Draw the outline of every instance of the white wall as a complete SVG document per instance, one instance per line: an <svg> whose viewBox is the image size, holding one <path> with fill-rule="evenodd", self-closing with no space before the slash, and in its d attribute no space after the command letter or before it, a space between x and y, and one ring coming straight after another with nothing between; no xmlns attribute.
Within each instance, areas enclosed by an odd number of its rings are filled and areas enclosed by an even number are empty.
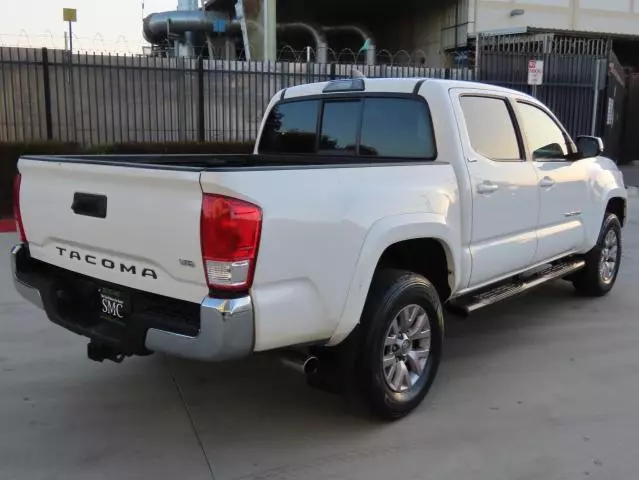
<svg viewBox="0 0 639 480"><path fill-rule="evenodd" d="M468 0L475 5L476 22L474 26L477 32L523 27L533 27L555 29L577 30L594 32L639 35L639 0L488 0ZM510 12L515 9L523 9L525 13L514 17L510 17Z"/></svg>
<svg viewBox="0 0 639 480"><path fill-rule="evenodd" d="M442 48L442 28L444 24L445 14L445 9L430 9L414 17L414 22L415 25L413 43L415 50L420 50L424 53L426 61L426 66L433 67L439 67L443 66L444 56Z"/></svg>
<svg viewBox="0 0 639 480"><path fill-rule="evenodd" d="M428 2L424 2L424 10L413 17L415 25L413 42L416 50L421 50L425 53L428 66L437 67L447 66L445 50L467 45L468 32L472 30L472 23L474 19L474 0L449 0L448 5L428 6Z"/></svg>

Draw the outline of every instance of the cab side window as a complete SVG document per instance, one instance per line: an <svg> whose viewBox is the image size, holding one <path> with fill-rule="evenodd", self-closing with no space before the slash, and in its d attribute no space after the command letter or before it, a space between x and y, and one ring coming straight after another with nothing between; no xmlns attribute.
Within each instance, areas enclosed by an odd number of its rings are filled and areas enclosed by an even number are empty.
<svg viewBox="0 0 639 480"><path fill-rule="evenodd" d="M534 160L539 160L550 159L557 160L566 159L569 153L566 137L561 129L553 119L545 112L541 109L528 103L521 102L517 102L517 108L525 140Z"/></svg>

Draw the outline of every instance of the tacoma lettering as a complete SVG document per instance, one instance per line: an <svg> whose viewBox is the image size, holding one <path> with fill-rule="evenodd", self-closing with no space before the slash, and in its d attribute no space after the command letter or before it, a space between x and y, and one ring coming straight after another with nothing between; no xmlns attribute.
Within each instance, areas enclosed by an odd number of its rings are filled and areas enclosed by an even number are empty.
<svg viewBox="0 0 639 480"><path fill-rule="evenodd" d="M121 274L126 272L130 273L134 275L136 274L136 267L134 266L128 266L124 264L121 264L120 267Z"/></svg>
<svg viewBox="0 0 639 480"><path fill-rule="evenodd" d="M144 278L158 279L157 273L154 269L146 267L140 269L134 265L117 262L108 258L98 258L97 256L88 254L83 254L79 251L61 247L55 247L59 255L66 258L86 263L93 266L99 266L111 270L119 270L120 273L127 273L133 275L139 275Z"/></svg>
<svg viewBox="0 0 639 480"><path fill-rule="evenodd" d="M145 268L142 272L142 277L150 277L156 279L157 279L157 275L155 271L151 269L147 268Z"/></svg>

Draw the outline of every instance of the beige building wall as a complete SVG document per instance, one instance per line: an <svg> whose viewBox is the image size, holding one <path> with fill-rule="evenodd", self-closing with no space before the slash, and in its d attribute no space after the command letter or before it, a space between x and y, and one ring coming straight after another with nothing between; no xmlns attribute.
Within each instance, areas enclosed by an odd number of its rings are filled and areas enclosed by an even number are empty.
<svg viewBox="0 0 639 480"><path fill-rule="evenodd" d="M467 44L468 32L474 17L474 0L454 0L448 3L426 8L412 17L415 24L413 39L413 44L416 51L424 54L427 66L436 67L442 67L449 66L446 51L458 47L462 47Z"/></svg>
<svg viewBox="0 0 639 480"><path fill-rule="evenodd" d="M415 49L424 53L426 64L433 67L448 66L447 50L466 45L468 37L473 37L479 32L515 30L526 27L617 34L639 35L639 0L459 0L455 9L455 0L451 0L448 4L443 6L426 8L414 16L413 43ZM523 11L520 15L511 15L517 10Z"/></svg>
<svg viewBox="0 0 639 480"><path fill-rule="evenodd" d="M516 0L468 0L475 4L475 17L474 27L476 32L481 32L522 27L531 27L619 34L639 35L639 0L528 0L524 1ZM511 16L511 12L518 9L523 10L524 14Z"/></svg>
<svg viewBox="0 0 639 480"><path fill-rule="evenodd" d="M427 15L421 16L414 20L416 24L414 31L413 43L415 47L415 54L423 54L425 65L431 67L442 67L445 57L442 47L442 28L444 25L444 10L439 10L431 12Z"/></svg>

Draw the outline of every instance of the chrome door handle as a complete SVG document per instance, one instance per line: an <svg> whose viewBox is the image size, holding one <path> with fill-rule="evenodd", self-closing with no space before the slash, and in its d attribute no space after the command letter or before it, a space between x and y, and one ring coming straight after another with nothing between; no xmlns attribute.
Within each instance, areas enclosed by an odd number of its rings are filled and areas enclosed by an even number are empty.
<svg viewBox="0 0 639 480"><path fill-rule="evenodd" d="M480 194L487 194L485 195L491 194L498 190L498 185L494 184L493 183L488 181L484 181L478 185L476 191Z"/></svg>
<svg viewBox="0 0 639 480"><path fill-rule="evenodd" d="M540 181L539 186L543 188L549 188L554 186L555 185L555 181L551 178L546 176Z"/></svg>

